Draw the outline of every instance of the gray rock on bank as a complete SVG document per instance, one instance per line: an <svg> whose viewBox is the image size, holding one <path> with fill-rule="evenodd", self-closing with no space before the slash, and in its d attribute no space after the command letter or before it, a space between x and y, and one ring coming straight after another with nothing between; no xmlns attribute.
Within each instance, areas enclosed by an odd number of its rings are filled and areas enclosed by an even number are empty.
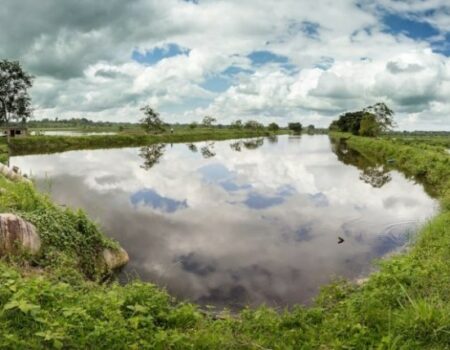
<svg viewBox="0 0 450 350"><path fill-rule="evenodd" d="M4 175L6 178L12 181L19 181L32 182L29 179L21 175L20 170L18 167L13 167L13 169L12 169L5 165L0 163L0 174Z"/></svg>
<svg viewBox="0 0 450 350"><path fill-rule="evenodd" d="M40 237L36 230L35 226L16 215L7 213L2 213L0 216L0 255L15 253L23 251L26 251L34 255L39 253L41 246L41 242Z"/></svg>
<svg viewBox="0 0 450 350"><path fill-rule="evenodd" d="M106 266L108 270L116 270L124 266L129 262L129 258L128 253L122 248L117 249L119 250L115 250L108 248L107 248L103 250L103 259Z"/></svg>

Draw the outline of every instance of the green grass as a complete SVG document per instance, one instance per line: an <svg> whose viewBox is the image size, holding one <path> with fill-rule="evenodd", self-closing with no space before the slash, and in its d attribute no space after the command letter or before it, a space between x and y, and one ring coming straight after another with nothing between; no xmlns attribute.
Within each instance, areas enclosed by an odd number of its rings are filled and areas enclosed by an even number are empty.
<svg viewBox="0 0 450 350"><path fill-rule="evenodd" d="M154 135L143 134L140 130L135 133L123 133L115 135L74 136L31 136L23 138L17 138L11 139L10 147L13 155L18 155L42 153L51 153L83 149L113 148L124 147L142 146L155 143L166 143L193 142L207 140L218 140L253 137L257 136L270 135L266 130L244 130L222 129L212 128L210 129L200 128L192 130L185 128L174 132L173 134L169 133Z"/></svg>
<svg viewBox="0 0 450 350"><path fill-rule="evenodd" d="M36 224L48 236L45 240L65 263L47 264L48 257L28 264L10 259L0 263L0 349L43 349L54 348L77 349L449 349L450 339L450 208L448 203L450 171L449 158L437 149L400 143L390 139L371 139L338 134L334 138L346 138L349 146L367 157L381 161L395 158L395 167L427 183L442 202L442 212L423 227L410 251L379 262L379 269L369 277L366 283L359 285L346 281L339 281L324 287L313 306L309 307L296 306L288 310L275 310L270 308L246 309L237 314L206 312L191 304L178 302L154 285L137 281L124 286L116 284L101 284L77 277L73 270L77 270L84 265L73 260L73 254L81 254L84 249L77 249L84 235L96 245L113 244L102 240L99 231L86 220L84 214L59 209L28 185L10 183L2 179L0 185L12 194L0 197L1 210L17 212Z"/></svg>
<svg viewBox="0 0 450 350"><path fill-rule="evenodd" d="M382 138L378 139L372 138L355 137L339 134L334 134L334 137L343 137L347 139L347 145L369 158L372 158L380 162L384 163L389 160L394 160L392 166L400 170L409 176L422 182L430 193L434 194L439 197L447 204L450 194L450 155L441 145L444 141L439 138L435 141L410 142L402 138Z"/></svg>
<svg viewBox="0 0 450 350"><path fill-rule="evenodd" d="M48 197L37 192L33 185L25 182L12 182L0 175L0 186L3 190L0 196L0 209L1 213L10 212L15 213L34 224L40 234L42 245L41 254L36 257L23 257L23 266L31 265L58 270L63 267L68 268L62 270L61 276L77 275L97 281L103 277L104 267L101 263L100 257L104 248L110 248L119 247L116 243L106 237L95 224L90 221L83 211L75 211L55 205Z"/></svg>

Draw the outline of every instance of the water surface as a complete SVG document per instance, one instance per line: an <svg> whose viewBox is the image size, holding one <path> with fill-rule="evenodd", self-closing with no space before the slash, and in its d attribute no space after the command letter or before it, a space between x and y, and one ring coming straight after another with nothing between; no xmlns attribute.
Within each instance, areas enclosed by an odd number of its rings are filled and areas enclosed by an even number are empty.
<svg viewBox="0 0 450 350"><path fill-rule="evenodd" d="M331 144L327 136L304 136L300 137L282 136L275 138L151 146L141 148L77 151L56 154L13 157L10 163L33 175L41 189L48 191L57 202L83 208L100 223L108 235L117 239L130 255L131 261L125 270L124 275L138 275L145 280L155 282L180 298L211 305L234 307L264 304L280 306L309 302L320 286L339 276L358 278L371 271L371 261L405 246L419 225L436 211L436 202L425 193L422 186L407 179L400 173L372 163L341 145ZM342 244L337 243L338 237L345 238Z"/></svg>

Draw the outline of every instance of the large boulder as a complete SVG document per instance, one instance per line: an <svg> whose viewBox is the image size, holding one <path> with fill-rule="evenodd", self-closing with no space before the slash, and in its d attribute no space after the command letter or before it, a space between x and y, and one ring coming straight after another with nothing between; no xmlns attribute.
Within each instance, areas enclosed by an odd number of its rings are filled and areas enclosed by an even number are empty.
<svg viewBox="0 0 450 350"><path fill-rule="evenodd" d="M41 241L36 229L35 226L16 215L8 213L0 213L0 256L2 255L26 251L34 255L39 253L41 246Z"/></svg>
<svg viewBox="0 0 450 350"><path fill-rule="evenodd" d="M103 250L103 260L108 270L116 270L124 266L129 262L129 258L128 254L123 248L113 249L109 248L107 248Z"/></svg>

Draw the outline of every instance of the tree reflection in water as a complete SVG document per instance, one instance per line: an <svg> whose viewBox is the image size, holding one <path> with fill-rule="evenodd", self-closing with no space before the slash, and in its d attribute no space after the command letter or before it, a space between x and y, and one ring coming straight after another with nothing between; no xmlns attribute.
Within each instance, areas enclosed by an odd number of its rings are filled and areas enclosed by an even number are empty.
<svg viewBox="0 0 450 350"><path fill-rule="evenodd" d="M276 135L271 135L267 137L267 140L270 142L268 143L274 144L278 143L278 136Z"/></svg>
<svg viewBox="0 0 450 350"><path fill-rule="evenodd" d="M348 147L344 139L337 141L331 138L330 138L332 150L337 156L339 160L348 165L352 165L361 170L359 178L366 183L375 188L380 188L391 181L392 177L388 168L384 164L373 161L366 158L358 152Z"/></svg>
<svg viewBox="0 0 450 350"><path fill-rule="evenodd" d="M260 147L264 144L264 138L257 138L259 139L255 139L240 141L235 142L230 144L230 148L238 152L241 152L242 148L252 150L256 149Z"/></svg>
<svg viewBox="0 0 450 350"><path fill-rule="evenodd" d="M198 152L198 147L193 143L189 143L191 144L187 144L188 149L193 152L195 153Z"/></svg>
<svg viewBox="0 0 450 350"><path fill-rule="evenodd" d="M205 159L214 157L216 154L214 151L214 142L210 142L212 143L207 144L200 149L202 155Z"/></svg>
<svg viewBox="0 0 450 350"><path fill-rule="evenodd" d="M164 155L166 145L164 144L154 144L152 145L146 146L141 148L139 154L139 155L144 161L140 168L142 168L146 170L150 169L159 162L160 158Z"/></svg>

